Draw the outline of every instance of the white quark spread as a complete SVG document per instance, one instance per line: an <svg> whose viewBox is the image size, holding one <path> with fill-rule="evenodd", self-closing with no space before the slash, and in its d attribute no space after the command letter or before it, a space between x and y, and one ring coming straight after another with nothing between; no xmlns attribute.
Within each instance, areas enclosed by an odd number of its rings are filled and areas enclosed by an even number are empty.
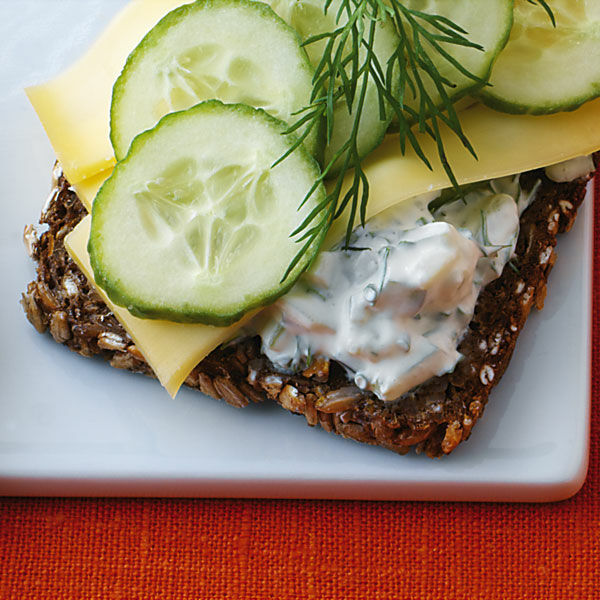
<svg viewBox="0 0 600 600"><path fill-rule="evenodd" d="M567 182L572 181L578 178L587 176L594 171L595 167L591 156L581 156L545 168L546 176L553 181L558 182Z"/></svg>
<svg viewBox="0 0 600 600"><path fill-rule="evenodd" d="M471 321L480 290L499 276L514 252L519 230L519 216L534 197L537 186L528 193L521 189L518 175L470 186L464 189L464 199L452 191L422 195L406 201L382 213L354 232L346 251L342 244L321 253L313 266L286 296L277 301L263 316L258 328L263 341L263 351L275 365L292 370L305 367L317 356L328 357L341 363L359 388L373 391L382 400L393 400L432 377L452 371L461 356L457 348Z"/></svg>

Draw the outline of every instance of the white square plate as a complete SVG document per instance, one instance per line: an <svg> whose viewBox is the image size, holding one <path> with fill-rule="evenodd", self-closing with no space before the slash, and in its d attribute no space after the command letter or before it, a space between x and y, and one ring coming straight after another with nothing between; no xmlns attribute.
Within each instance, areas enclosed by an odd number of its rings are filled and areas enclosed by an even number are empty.
<svg viewBox="0 0 600 600"><path fill-rule="evenodd" d="M22 90L25 85L46 80L81 54L125 0L23 0L0 3L0 47L2 51L0 105L2 216L0 224L0 323L4 341L0 346L0 494L199 496L535 501L559 500L576 492L583 483L588 465L592 224L592 203L589 197L572 232L561 240L545 310L530 317L507 373L492 395L484 416L469 439L450 456L436 461L413 455L401 457L383 449L364 446L306 426L303 419L268 404L238 410L185 389L173 400L151 379L111 369L99 360L83 359L34 331L19 306L20 294L35 273L20 241L24 224L36 222L49 186L53 154L43 131Z"/></svg>

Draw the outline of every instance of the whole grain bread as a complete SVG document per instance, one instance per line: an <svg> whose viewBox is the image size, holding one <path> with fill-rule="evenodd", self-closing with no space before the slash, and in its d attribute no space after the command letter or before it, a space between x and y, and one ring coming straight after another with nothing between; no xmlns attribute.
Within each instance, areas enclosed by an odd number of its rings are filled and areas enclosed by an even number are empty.
<svg viewBox="0 0 600 600"><path fill-rule="evenodd" d="M216 349L193 369L185 383L190 387L240 408L251 402L274 401L289 411L304 416L309 426L319 425L326 430L360 442L382 446L400 454L406 454L411 447L432 457L448 454L470 435L473 426L482 415L491 390L498 382L508 365L518 336L532 308L543 308L548 276L554 263L557 234L570 230L585 194L586 180L557 184L546 178L543 170L523 174L521 181L526 189L541 181L535 200L522 216L516 255L500 278L488 285L480 295L473 320L459 347L464 356L453 372L429 380L393 402L383 402L370 392L361 391L349 381L342 366L323 358L314 360L308 369L291 375L276 368L261 352L260 339L256 336L237 339ZM37 262L37 279L29 284L21 302L29 320L41 334L48 330L56 341L85 356L100 355L115 367L149 375L153 372L129 336L65 251L63 239L87 213L66 179L59 173L50 199L41 216L40 223L47 230L38 235L39 227L27 226L25 238L31 257Z"/></svg>

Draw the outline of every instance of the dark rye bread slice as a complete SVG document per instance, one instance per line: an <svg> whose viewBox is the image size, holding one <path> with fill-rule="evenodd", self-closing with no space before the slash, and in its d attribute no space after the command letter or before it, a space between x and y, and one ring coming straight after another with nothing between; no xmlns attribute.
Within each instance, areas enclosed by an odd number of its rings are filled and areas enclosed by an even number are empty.
<svg viewBox="0 0 600 600"><path fill-rule="evenodd" d="M362 392L348 380L342 367L333 361L319 359L301 373L289 374L278 369L260 352L260 338L252 337L235 340L216 349L195 367L185 384L240 408L252 402L273 400L291 412L304 415L309 425L321 425L324 429L358 441L382 446L403 455L412 447L432 457L450 453L460 442L467 439L475 422L481 417L492 387L497 384L508 364L518 336L532 307L543 308L548 275L555 262L556 234L570 230L585 194L586 180L557 184L547 179L541 170L522 175L523 186L530 188L541 179L536 199L522 217L516 256L500 278L490 284L480 295L473 320L459 347L464 357L452 373L430 379L393 403L384 403L369 392ZM128 335L68 255L62 241L87 212L67 181L60 175L52 196L39 221L49 229L38 237L31 225L25 229L25 238L32 258L38 263L37 280L30 283L22 298L22 304L29 319L39 332L49 331L56 341L85 356L101 355L115 367L151 375L152 371Z"/></svg>

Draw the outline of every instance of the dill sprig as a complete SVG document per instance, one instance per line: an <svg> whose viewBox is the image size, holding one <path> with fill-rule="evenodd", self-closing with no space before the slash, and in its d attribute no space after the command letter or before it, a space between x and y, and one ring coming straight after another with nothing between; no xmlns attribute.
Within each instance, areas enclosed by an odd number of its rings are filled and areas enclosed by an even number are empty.
<svg viewBox="0 0 600 600"><path fill-rule="evenodd" d="M297 132L298 140L275 164L285 160L324 120L328 144L331 140L335 122L335 108L345 104L353 120L348 137L323 168L320 176L305 196L300 209L323 182L332 176L325 199L318 204L291 235L302 245L282 278L286 279L309 248L319 241L335 219L348 212L346 227L345 246L349 246L352 232L357 222L365 224L369 195L369 182L361 164L362 157L358 146L359 132L367 91L372 84L376 87L380 117L384 122L391 114L396 118L400 150L404 154L409 145L427 168L432 169L430 159L420 145L416 132L428 135L435 143L438 157L454 189L458 190L459 186L446 153L440 129L445 125L476 159L476 153L463 131L451 97L454 84L440 72L436 64L450 64L455 71L479 84L485 83L458 62L446 49L451 45L483 50L479 45L469 41L467 32L448 18L410 8L399 0L339 0L335 16L336 29L306 39L304 45L325 42L324 51L315 71L309 105L297 113L297 121L287 130ZM393 22L399 37L399 45L386 64L381 64L375 52L378 23L385 20ZM545 0L527 0L539 4L555 19ZM325 15L330 9L334 0L324 0ZM346 179L351 183L343 192Z"/></svg>
<svg viewBox="0 0 600 600"><path fill-rule="evenodd" d="M547 14L553 26L556 27L556 22L555 17L552 10L548 4L545 0L527 0L530 4L534 5L538 5L542 7Z"/></svg>
<svg viewBox="0 0 600 600"><path fill-rule="evenodd" d="M462 74L476 82L480 81L449 54L443 45L450 44L482 49L467 38L464 30L447 18L409 8L397 0L391 0L386 4L381 0L340 0L336 16L337 27L332 31L313 36L305 41L305 46L324 40L326 45L321 59L315 70L310 104L299 112L297 120L288 130L298 132L298 141L277 162L284 161L324 119L328 144L330 142L335 122L334 111L343 102L354 119L348 137L323 168L321 175L308 192L301 206L309 199L317 188L335 171L335 175L325 199L312 210L293 234L303 244L284 275L284 280L305 253L331 223L349 208L346 229L346 246L357 220L364 225L369 194L369 183L361 165L358 137L367 91L372 84L376 87L381 120L386 120L391 112L396 117L400 149L404 153L408 145L431 170L431 163L419 144L415 131L424 132L435 141L439 158L453 185L458 187L439 132L442 124L450 128L474 157L474 150L463 132L449 93L454 84L440 73L430 54L435 52ZM401 41L386 65L380 64L374 49L378 26L381 20L392 20ZM350 179L350 187L342 194L346 174ZM329 10L333 0L324 0L324 12ZM434 98L429 92L431 82L437 94Z"/></svg>

